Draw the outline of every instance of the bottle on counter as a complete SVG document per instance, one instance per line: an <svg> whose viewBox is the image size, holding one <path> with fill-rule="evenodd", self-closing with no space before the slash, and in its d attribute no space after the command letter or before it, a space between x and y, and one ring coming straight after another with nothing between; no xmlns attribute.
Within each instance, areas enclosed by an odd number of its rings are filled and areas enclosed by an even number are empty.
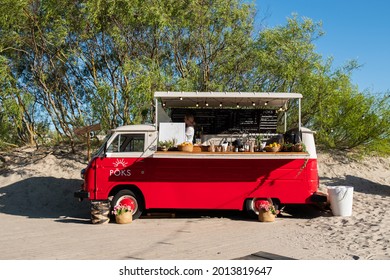
<svg viewBox="0 0 390 280"><path fill-rule="evenodd" d="M249 143L249 141L247 140L244 145L244 150L245 152L249 152L250 148Z"/></svg>
<svg viewBox="0 0 390 280"><path fill-rule="evenodd" d="M254 141L250 141L249 145L249 149L252 154L255 150L254 146L255 148L255 142Z"/></svg>

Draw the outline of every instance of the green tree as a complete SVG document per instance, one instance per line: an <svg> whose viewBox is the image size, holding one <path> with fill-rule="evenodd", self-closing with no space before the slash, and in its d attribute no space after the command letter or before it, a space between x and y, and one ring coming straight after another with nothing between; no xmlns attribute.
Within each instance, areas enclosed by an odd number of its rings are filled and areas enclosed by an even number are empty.
<svg viewBox="0 0 390 280"><path fill-rule="evenodd" d="M70 48L67 39L69 28L67 21L70 17L77 16L77 9L67 1L16 1L6 0L6 5L2 6L0 12L4 14L11 14L10 18L2 18L0 28L2 35L0 45L0 53L7 59L9 68L8 83L9 89L18 89L13 91L19 105L23 112L23 121L31 136L30 141L23 141L28 143L32 142L38 126L34 126L34 120L43 110L50 119L53 125L59 133L69 138L73 142L72 126L78 123L83 114L80 105L83 96L78 89L72 71L70 56Z"/></svg>
<svg viewBox="0 0 390 280"><path fill-rule="evenodd" d="M315 50L315 41L323 35L321 24L295 15L284 25L254 33L254 6L238 0L188 0L184 1L166 0L120 0L116 1L100 0L3 0L0 6L0 122L1 141L12 144L35 143L46 134L49 126L74 146L76 127L99 122L107 129L126 124L135 124L152 120L152 93L157 90L200 91L240 91L299 92L303 94L302 123L318 132L317 141L325 147L347 149L363 147L383 147L389 151L389 96L378 97L368 93L361 93L351 82L351 72L359 66L353 60L343 68L333 70L332 59L325 60ZM288 110L293 114L297 114L297 104L291 104Z"/></svg>
<svg viewBox="0 0 390 280"><path fill-rule="evenodd" d="M257 65L253 69L247 84L252 88L258 91L285 92L298 92L303 94L302 119L302 124L311 128L317 132L317 139L319 144L327 148L350 149L358 147L383 147L383 150L390 150L388 144L389 126L385 124L389 122L389 97L378 98L367 93L360 93L351 81L351 72L359 67L356 61L351 61L344 67L332 71L332 59L323 60L322 56L316 53L314 42L324 34L320 23L315 23L311 20L306 18L300 20L296 15L288 20L287 25L261 31L256 44ZM297 104L290 104L289 112L297 115ZM289 118L295 122L296 118ZM290 122L290 126L297 125Z"/></svg>
<svg viewBox="0 0 390 280"><path fill-rule="evenodd" d="M248 59L251 49L253 25L253 6L245 4L240 4L240 1L232 0L205 1L193 0L177 5L177 1L168 1L162 4L166 26L163 34L166 48L167 59L164 65L164 72L169 74L168 87L174 90L222 91L239 89L242 85L240 81L242 76L246 70Z"/></svg>

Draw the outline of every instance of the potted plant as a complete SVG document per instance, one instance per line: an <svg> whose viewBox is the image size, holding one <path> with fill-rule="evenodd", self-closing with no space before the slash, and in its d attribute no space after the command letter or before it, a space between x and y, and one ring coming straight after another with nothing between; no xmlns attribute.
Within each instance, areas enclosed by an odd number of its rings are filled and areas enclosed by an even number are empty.
<svg viewBox="0 0 390 280"><path fill-rule="evenodd" d="M273 204L271 199L266 199L268 200L260 200L256 202L259 211L258 220L262 222L273 222L275 219L279 211L277 210Z"/></svg>
<svg viewBox="0 0 390 280"><path fill-rule="evenodd" d="M167 140L165 141L159 141L158 144L160 150L163 151L167 151L174 146L175 141L173 140Z"/></svg>
<svg viewBox="0 0 390 280"><path fill-rule="evenodd" d="M294 144L290 143L286 142L288 143L284 143L283 146L282 151L286 152L290 152L293 151Z"/></svg>
<svg viewBox="0 0 390 280"><path fill-rule="evenodd" d="M256 150L259 151L263 151L263 149L264 149L266 145L266 140L265 142L262 135L257 135L255 140Z"/></svg>
<svg viewBox="0 0 390 280"><path fill-rule="evenodd" d="M292 148L292 150L295 152L306 152L306 147L304 143L300 142L296 143Z"/></svg>
<svg viewBox="0 0 390 280"><path fill-rule="evenodd" d="M111 213L116 216L115 217L116 223L121 224L127 224L132 222L132 218L133 212L132 208L128 205L116 205Z"/></svg>

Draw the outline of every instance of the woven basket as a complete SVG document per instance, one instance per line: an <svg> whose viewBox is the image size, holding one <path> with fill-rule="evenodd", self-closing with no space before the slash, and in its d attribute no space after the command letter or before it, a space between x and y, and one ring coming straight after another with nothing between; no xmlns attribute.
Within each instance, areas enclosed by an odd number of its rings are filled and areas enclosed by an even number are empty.
<svg viewBox="0 0 390 280"><path fill-rule="evenodd" d="M179 146L179 150L183 151L184 152L192 152L193 150L193 145L187 145L183 146Z"/></svg>
<svg viewBox="0 0 390 280"><path fill-rule="evenodd" d="M201 151L204 152L208 152L210 147L211 146L203 146L202 144L201 149Z"/></svg>
<svg viewBox="0 0 390 280"><path fill-rule="evenodd" d="M269 211L260 210L259 212L258 219L261 222L271 222L275 221L275 217L277 217Z"/></svg>
<svg viewBox="0 0 390 280"><path fill-rule="evenodd" d="M116 222L116 223L121 224L127 224L132 222L132 212L125 212L123 213L115 216Z"/></svg>
<svg viewBox="0 0 390 280"><path fill-rule="evenodd" d="M265 149L267 152L278 152L280 149L280 147L272 147L266 146Z"/></svg>
<svg viewBox="0 0 390 280"><path fill-rule="evenodd" d="M201 146L197 145L194 145L193 148L192 152L198 153L202 151L202 150Z"/></svg>

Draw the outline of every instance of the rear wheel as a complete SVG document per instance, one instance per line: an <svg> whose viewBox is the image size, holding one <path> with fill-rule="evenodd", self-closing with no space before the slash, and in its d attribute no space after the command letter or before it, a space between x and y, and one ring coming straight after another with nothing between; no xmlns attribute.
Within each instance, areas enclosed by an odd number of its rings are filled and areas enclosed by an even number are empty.
<svg viewBox="0 0 390 280"><path fill-rule="evenodd" d="M111 202L111 208L113 209L115 206L120 205L128 205L132 208L133 212L133 220L139 218L144 210L144 202L142 197L134 192L126 189L127 190L122 190L117 193L113 198Z"/></svg>

